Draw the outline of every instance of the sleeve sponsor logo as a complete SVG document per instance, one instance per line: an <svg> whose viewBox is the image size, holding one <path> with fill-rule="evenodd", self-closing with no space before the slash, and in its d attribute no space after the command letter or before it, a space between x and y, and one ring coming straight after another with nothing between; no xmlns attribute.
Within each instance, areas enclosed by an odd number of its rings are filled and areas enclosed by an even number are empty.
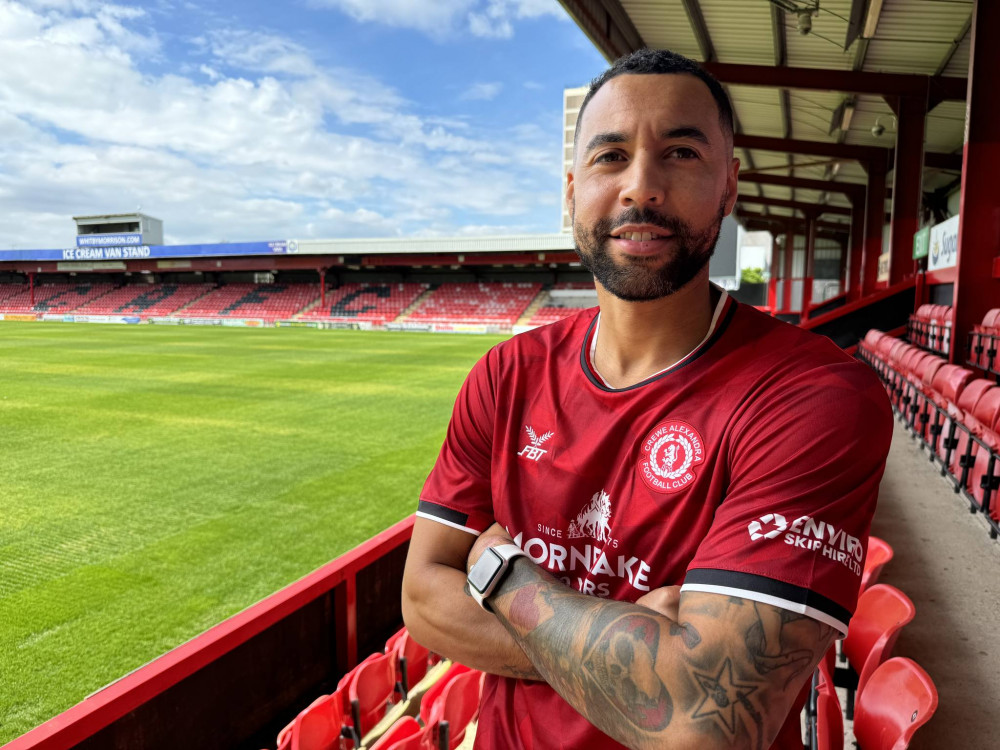
<svg viewBox="0 0 1000 750"><path fill-rule="evenodd" d="M860 540L826 522L807 516L801 516L789 524L784 516L778 513L768 513L749 523L746 529L753 543L763 539L772 540L780 536L785 544L802 549L820 553L823 557L842 565L857 575L861 575L864 550Z"/></svg>
<svg viewBox="0 0 1000 750"><path fill-rule="evenodd" d="M637 465L637 469L644 482L654 491L662 493L673 493L682 490L695 479L697 466L704 461L704 443L697 430L685 422L678 420L667 420L656 426L646 437L641 446L641 454Z"/></svg>

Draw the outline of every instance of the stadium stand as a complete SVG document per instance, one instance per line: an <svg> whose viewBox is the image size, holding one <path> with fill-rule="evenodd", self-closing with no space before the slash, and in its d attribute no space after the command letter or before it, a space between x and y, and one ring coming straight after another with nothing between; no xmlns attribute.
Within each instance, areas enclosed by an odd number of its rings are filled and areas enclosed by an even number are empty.
<svg viewBox="0 0 1000 750"><path fill-rule="evenodd" d="M316 300L320 296L316 285L302 284L259 284L237 283L220 287L199 298L187 307L174 313L179 317L190 318L256 318L267 320L288 319Z"/></svg>
<svg viewBox="0 0 1000 750"><path fill-rule="evenodd" d="M945 355L949 354L951 341L951 331L954 317L952 307L944 305L925 304L919 306L916 312L909 316L907 324L907 338L912 342L923 348Z"/></svg>
<svg viewBox="0 0 1000 750"><path fill-rule="evenodd" d="M966 498L972 513L982 513L995 540L1000 532L1000 515L996 495L1000 485L1000 390L989 381L975 376L972 370L948 363L941 357L931 354L905 355L906 342L877 330L871 330L858 345L858 356L876 371L884 383L898 418L903 419L928 452L931 460L940 464L941 473L949 478L954 490Z"/></svg>
<svg viewBox="0 0 1000 750"><path fill-rule="evenodd" d="M415 322L494 324L502 326L512 326L543 287L540 283L516 282L481 282L477 283L446 283L441 285L410 314L409 319Z"/></svg>
<svg viewBox="0 0 1000 750"><path fill-rule="evenodd" d="M970 363L992 374L998 374L997 349L997 344L1000 339L1000 308L993 308L986 313L981 323L974 326L973 330L969 334L969 345L968 350L972 355Z"/></svg>
<svg viewBox="0 0 1000 750"><path fill-rule="evenodd" d="M443 663L435 673L427 673L427 666L437 658L425 649L405 644L415 644L404 627L387 641L384 651L371 654L341 678L335 692L318 697L279 732L276 743L278 750L321 750L366 747L375 750L391 750L448 748L453 750L461 744L475 721L482 689L483 673L460 664ZM423 670L427 677L414 685L414 701L398 704L394 698L401 693L402 676L399 672L397 656L405 651L414 675Z"/></svg>
<svg viewBox="0 0 1000 750"><path fill-rule="evenodd" d="M130 284L119 287L109 293L74 310L75 313L91 315L138 315L145 320L150 317L170 315L213 289L211 284L158 284Z"/></svg>
<svg viewBox="0 0 1000 750"><path fill-rule="evenodd" d="M537 326L552 323L570 316L582 309L586 309L597 305L596 293L593 283L587 282L560 282L553 285L546 300L526 323L531 326Z"/></svg>
<svg viewBox="0 0 1000 750"><path fill-rule="evenodd" d="M301 314L298 318L306 320L367 320L377 324L382 324L393 321L423 293L428 289L429 285L422 283L347 283L338 288L327 291L325 305L318 304Z"/></svg>
<svg viewBox="0 0 1000 750"><path fill-rule="evenodd" d="M34 289L34 303L31 302L31 290L26 286L17 287L19 291L0 298L0 312L9 313L67 313L113 290L113 284L109 283L77 284L71 283L37 285Z"/></svg>

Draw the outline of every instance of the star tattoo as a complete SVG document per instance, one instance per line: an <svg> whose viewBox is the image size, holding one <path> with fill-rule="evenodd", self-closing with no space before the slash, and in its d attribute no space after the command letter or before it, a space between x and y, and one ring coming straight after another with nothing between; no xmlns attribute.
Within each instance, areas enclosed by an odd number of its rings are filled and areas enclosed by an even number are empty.
<svg viewBox="0 0 1000 750"><path fill-rule="evenodd" d="M716 676L695 672L694 674L704 694L692 718L707 718L715 715L725 727L730 735L734 735L736 731L736 705L740 704L748 708L747 696L757 690L757 686L734 682L731 659L727 658Z"/></svg>

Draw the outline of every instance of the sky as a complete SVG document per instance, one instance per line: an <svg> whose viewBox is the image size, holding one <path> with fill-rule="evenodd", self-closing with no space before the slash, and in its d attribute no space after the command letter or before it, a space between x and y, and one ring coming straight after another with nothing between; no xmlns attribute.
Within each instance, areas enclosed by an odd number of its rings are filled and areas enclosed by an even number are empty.
<svg viewBox="0 0 1000 750"><path fill-rule="evenodd" d="M166 244L317 238L480 235L559 231L563 88L587 84L607 63L555 0L244 0L192 2L165 0L123 4L78 0L0 0L0 249L59 248L75 244L72 216L140 211L163 220Z"/></svg>

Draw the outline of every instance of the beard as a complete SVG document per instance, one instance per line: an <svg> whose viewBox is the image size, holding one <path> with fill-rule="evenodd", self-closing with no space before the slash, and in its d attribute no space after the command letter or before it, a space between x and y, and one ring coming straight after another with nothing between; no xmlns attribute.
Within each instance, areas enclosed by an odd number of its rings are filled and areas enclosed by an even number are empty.
<svg viewBox="0 0 1000 750"><path fill-rule="evenodd" d="M575 251L583 266L590 271L608 292L622 300L633 302L656 300L670 295L687 285L708 263L716 246L725 212L725 195L720 203L715 221L702 231L696 231L687 223L676 217L662 215L650 209L629 208L614 219L605 218L598 221L591 229L576 223L574 210L573 222ZM674 253L658 268L654 266L655 258L629 256L620 264L613 259L609 251L610 235L617 228L627 224L647 224L662 228L671 234L676 246Z"/></svg>

